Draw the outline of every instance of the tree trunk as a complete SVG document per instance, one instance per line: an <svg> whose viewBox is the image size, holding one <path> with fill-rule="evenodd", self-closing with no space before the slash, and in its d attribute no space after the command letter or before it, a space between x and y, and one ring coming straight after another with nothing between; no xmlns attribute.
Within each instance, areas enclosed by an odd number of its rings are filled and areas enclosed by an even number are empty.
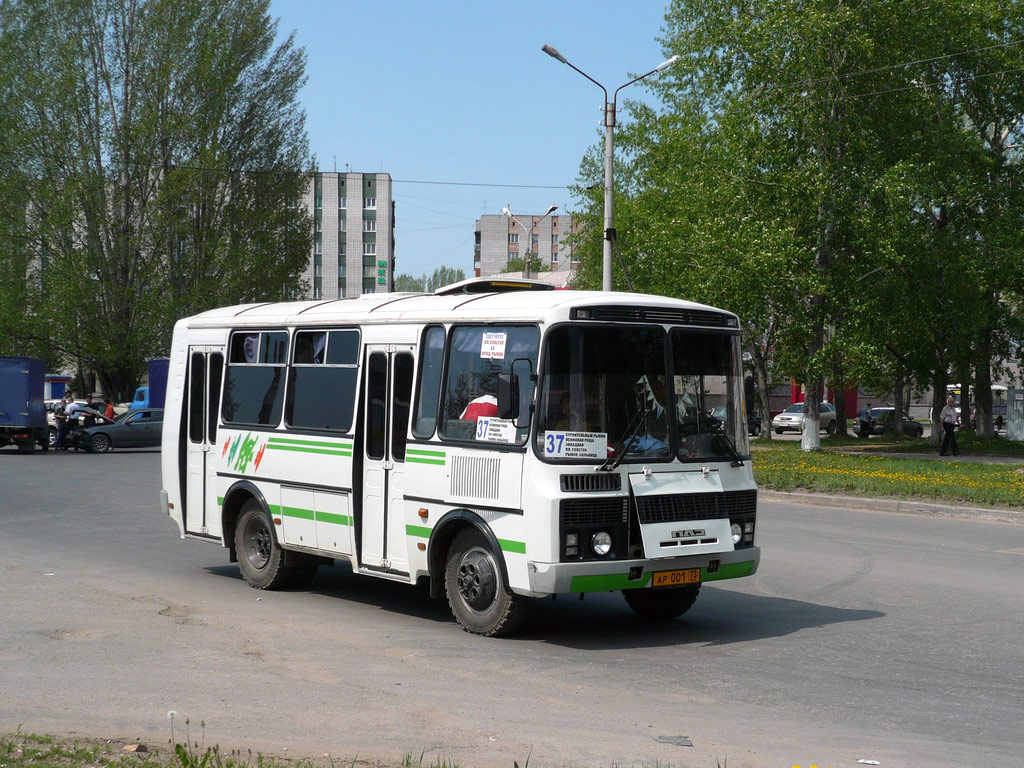
<svg viewBox="0 0 1024 768"><path fill-rule="evenodd" d="M894 410L893 427L896 440L899 441L903 435L902 416L905 406L904 376L902 370L897 376L894 387Z"/></svg>
<svg viewBox="0 0 1024 768"><path fill-rule="evenodd" d="M846 410L846 392L845 377L838 355L834 362L833 372L834 404L836 408L836 436L849 437L847 425Z"/></svg>
<svg viewBox="0 0 1024 768"><path fill-rule="evenodd" d="M801 438L801 450L806 451L819 450L821 446L819 430L820 426L820 394L822 383L821 377L808 373L805 378L805 393L803 415L803 428Z"/></svg>
<svg viewBox="0 0 1024 768"><path fill-rule="evenodd" d="M994 436L992 413L991 365L992 353L991 330L986 328L980 331L976 355L975 368L975 399L976 405L975 428L979 438L990 438Z"/></svg>
<svg viewBox="0 0 1024 768"><path fill-rule="evenodd" d="M766 357L758 345L751 345L756 385L758 396L761 421L761 436L771 439L772 435L770 405L770 391Z"/></svg>
<svg viewBox="0 0 1024 768"><path fill-rule="evenodd" d="M933 382L933 396L931 413L932 429L929 443L934 446L940 446L942 438L942 429L940 415L948 397L946 388L948 383L948 376L944 370L934 375Z"/></svg>

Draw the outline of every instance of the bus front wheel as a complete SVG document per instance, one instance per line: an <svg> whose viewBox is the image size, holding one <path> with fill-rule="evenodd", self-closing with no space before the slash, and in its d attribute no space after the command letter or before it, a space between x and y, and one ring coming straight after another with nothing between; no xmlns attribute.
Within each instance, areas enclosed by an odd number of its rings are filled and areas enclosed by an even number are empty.
<svg viewBox="0 0 1024 768"><path fill-rule="evenodd" d="M699 593L700 584L688 586L623 590L623 595L628 605L638 614L646 618L657 619L671 619L682 615L693 605Z"/></svg>
<svg viewBox="0 0 1024 768"><path fill-rule="evenodd" d="M240 571L247 582L252 588L273 590L294 586L306 575L304 571L284 565L284 554L274 536L270 516L255 499L250 499L243 506L235 530L235 548Z"/></svg>
<svg viewBox="0 0 1024 768"><path fill-rule="evenodd" d="M511 593L505 584L500 565L482 533L474 528L467 528L456 536L449 551L445 571L445 590L452 613L466 631L485 636L499 636L511 634L521 625L526 613L526 598Z"/></svg>

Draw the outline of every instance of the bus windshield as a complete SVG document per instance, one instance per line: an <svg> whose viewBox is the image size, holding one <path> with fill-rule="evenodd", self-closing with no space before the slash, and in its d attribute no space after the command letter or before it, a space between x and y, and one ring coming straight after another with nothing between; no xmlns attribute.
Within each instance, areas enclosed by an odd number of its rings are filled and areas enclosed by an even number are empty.
<svg viewBox="0 0 1024 768"><path fill-rule="evenodd" d="M742 380L738 337L729 334L673 329L668 333L660 326L603 326L565 325L554 328L547 336L539 401L538 450L547 459L604 460L615 456L624 460L666 461L677 455L682 461L721 460L749 453L742 407Z"/></svg>

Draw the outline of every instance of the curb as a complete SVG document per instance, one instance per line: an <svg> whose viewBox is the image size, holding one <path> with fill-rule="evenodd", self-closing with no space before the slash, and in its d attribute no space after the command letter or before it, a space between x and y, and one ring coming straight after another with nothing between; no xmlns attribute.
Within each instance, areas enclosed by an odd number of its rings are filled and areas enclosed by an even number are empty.
<svg viewBox="0 0 1024 768"><path fill-rule="evenodd" d="M1024 524L1024 510L969 507L895 499L828 495L823 494L759 490L759 499L765 501L785 502L821 506L862 509L878 511L955 518L982 520L1020 524Z"/></svg>

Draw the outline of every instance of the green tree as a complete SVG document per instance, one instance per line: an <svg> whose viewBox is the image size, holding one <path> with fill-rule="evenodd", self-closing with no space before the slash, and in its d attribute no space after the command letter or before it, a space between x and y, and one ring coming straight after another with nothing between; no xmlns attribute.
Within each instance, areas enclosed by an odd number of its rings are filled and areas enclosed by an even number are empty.
<svg viewBox="0 0 1024 768"><path fill-rule="evenodd" d="M527 258L518 258L514 257L508 259L504 272L524 272L526 268ZM550 271L550 266L544 263L540 257L535 255L529 255L529 272L536 273Z"/></svg>
<svg viewBox="0 0 1024 768"><path fill-rule="evenodd" d="M174 319L218 305L288 298L297 294L311 244L311 225L299 206L312 167L297 93L304 81L305 56L290 37L275 47L276 25L267 14L268 0L20 0L0 6L3 41L0 71L18 74L4 79L6 118L19 126L10 140L20 149L3 173L24 182L27 202L5 206L4 219L24 222L31 329L8 329L17 338L46 337L65 359L77 358L97 373L105 392L121 396L131 391L150 356L167 352Z"/></svg>
<svg viewBox="0 0 1024 768"><path fill-rule="evenodd" d="M424 274L418 278L407 274L398 274L395 278L395 292L432 292L440 288L466 279L464 270L443 266L435 269L429 276Z"/></svg>

